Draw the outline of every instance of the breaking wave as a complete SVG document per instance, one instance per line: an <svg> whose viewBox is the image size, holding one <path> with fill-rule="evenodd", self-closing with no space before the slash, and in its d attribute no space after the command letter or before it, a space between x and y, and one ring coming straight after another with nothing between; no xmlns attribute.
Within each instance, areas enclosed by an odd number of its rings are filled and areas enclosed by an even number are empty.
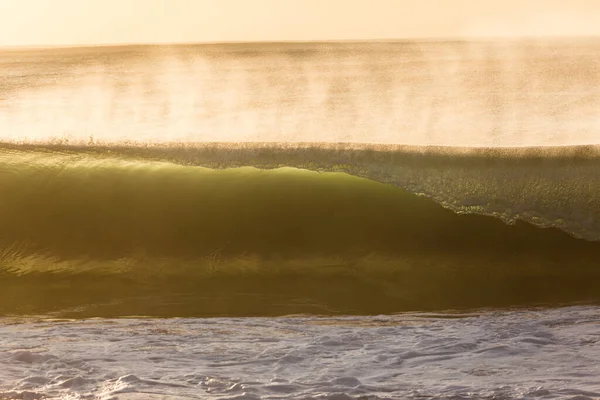
<svg viewBox="0 0 600 400"><path fill-rule="evenodd" d="M452 308L566 303L600 300L600 189L598 148L592 147L497 149L474 149L304 143L184 144L141 146L116 145L20 144L4 143L0 150L0 291L0 312L7 314L51 314L87 316L156 315L160 316L273 315L300 313L335 314L369 314Z"/></svg>

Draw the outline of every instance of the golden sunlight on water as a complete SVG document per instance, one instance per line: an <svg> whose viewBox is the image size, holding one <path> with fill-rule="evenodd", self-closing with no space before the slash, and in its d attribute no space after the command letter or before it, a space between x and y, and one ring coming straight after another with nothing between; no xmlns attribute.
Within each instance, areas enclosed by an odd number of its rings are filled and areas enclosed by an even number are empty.
<svg viewBox="0 0 600 400"><path fill-rule="evenodd" d="M0 138L4 140L46 141L54 139L74 141L135 141L148 142L183 141L299 141L385 143L423 145L496 146L600 144L600 84L597 78L600 72L599 41L567 41L549 42L493 42L321 44L283 44L108 47L52 50L6 51L0 54L0 67L9 73L0 80Z"/></svg>
<svg viewBox="0 0 600 400"><path fill-rule="evenodd" d="M0 0L0 364L0 399L153 398L257 399L262 398L368 399L393 398L539 398L600 399L600 348L597 344L600 295L600 105L600 0L567 0ZM401 41L313 42L317 40L405 38ZM80 46L76 47L2 48L30 45Z"/></svg>

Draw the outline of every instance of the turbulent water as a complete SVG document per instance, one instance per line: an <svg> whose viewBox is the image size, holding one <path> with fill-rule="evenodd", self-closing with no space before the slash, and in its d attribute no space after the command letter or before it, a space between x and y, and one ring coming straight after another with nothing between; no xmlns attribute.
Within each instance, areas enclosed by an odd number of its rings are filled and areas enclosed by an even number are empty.
<svg viewBox="0 0 600 400"><path fill-rule="evenodd" d="M41 393L52 399L247 399L318 399L322 400L381 399L555 399L590 400L600 398L600 375L599 318L597 307L573 307L548 310L510 311L444 315L410 314L398 316L319 318L315 317L220 319L133 319L68 321L10 320L1 327L0 359L3 364L0 399L38 399Z"/></svg>
<svg viewBox="0 0 600 400"><path fill-rule="evenodd" d="M597 304L600 300L600 99L600 44L595 40L494 42L139 46L57 49L9 49L0 51L0 282L3 343L0 356L10 367L0 374L0 398L148 398L166 396L185 398L474 398L591 398L600 396L595 380ZM428 311L439 315L403 314ZM85 318L67 322L55 318Z"/></svg>

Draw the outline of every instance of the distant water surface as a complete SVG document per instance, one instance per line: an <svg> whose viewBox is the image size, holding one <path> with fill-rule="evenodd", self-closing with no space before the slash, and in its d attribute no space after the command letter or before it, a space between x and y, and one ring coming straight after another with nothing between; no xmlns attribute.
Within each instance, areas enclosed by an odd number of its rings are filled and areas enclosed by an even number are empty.
<svg viewBox="0 0 600 400"><path fill-rule="evenodd" d="M294 43L105 47L0 51L0 138L38 140L53 138L143 141L281 141L382 143L418 145L503 146L599 144L600 72L600 41L592 39L486 42Z"/></svg>

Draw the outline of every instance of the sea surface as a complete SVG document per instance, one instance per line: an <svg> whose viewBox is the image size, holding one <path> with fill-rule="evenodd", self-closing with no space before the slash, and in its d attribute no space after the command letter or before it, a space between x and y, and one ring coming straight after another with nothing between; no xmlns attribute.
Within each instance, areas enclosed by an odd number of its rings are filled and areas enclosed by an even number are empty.
<svg viewBox="0 0 600 400"><path fill-rule="evenodd" d="M0 49L0 361L0 399L152 399L156 398L273 399L600 399L600 126L600 41L596 39L549 40L323 43L272 43Z"/></svg>

